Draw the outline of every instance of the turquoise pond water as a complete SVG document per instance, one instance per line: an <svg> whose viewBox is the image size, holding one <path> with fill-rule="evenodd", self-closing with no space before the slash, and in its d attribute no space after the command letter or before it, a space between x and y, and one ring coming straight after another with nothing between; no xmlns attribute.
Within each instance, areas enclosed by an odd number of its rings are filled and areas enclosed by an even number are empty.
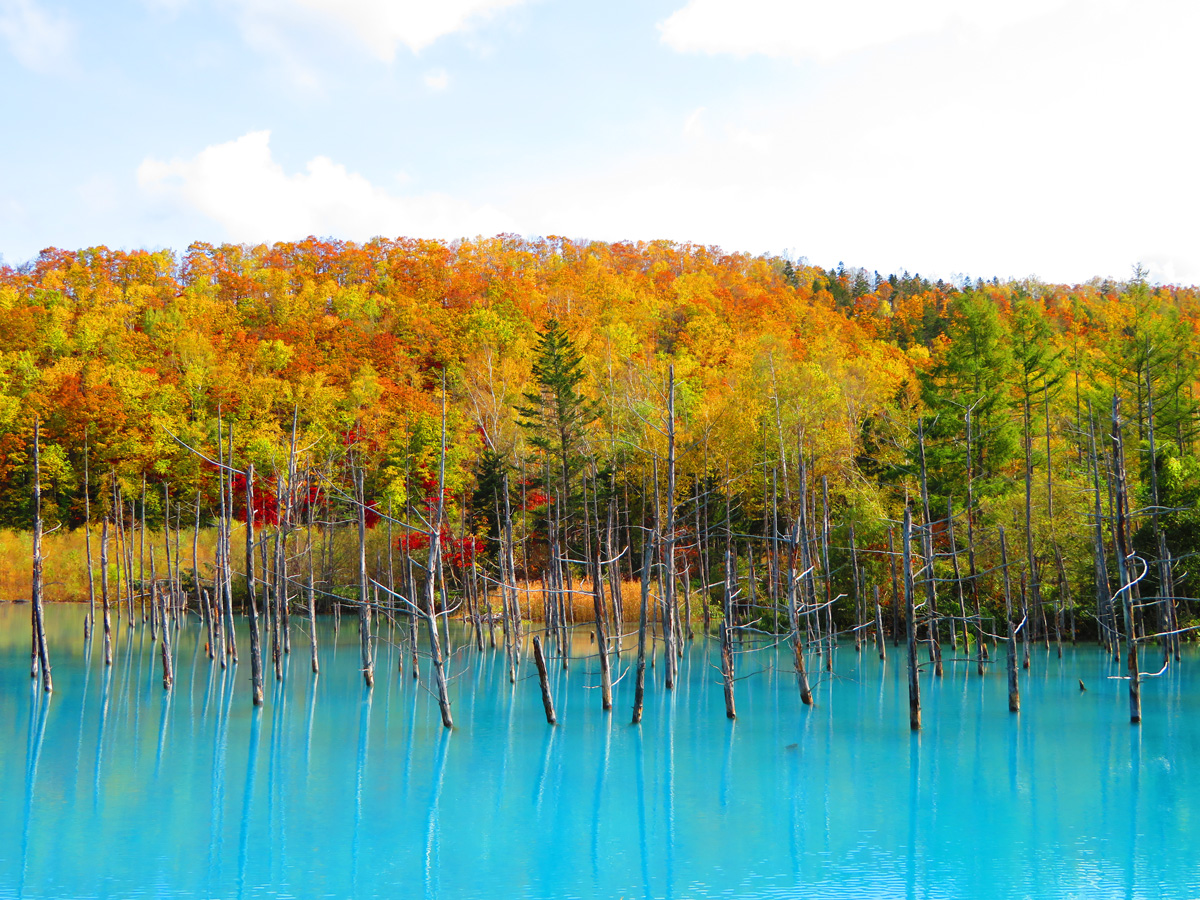
<svg viewBox="0 0 1200 900"><path fill-rule="evenodd" d="M814 709L802 708L787 654L769 650L739 655L738 721L727 721L711 642L689 646L675 691L661 688L661 663L651 676L643 725L629 726L633 674L617 684L615 713L601 713L594 659L552 669L560 726L546 726L533 664L527 660L515 687L506 682L501 656L457 648L450 665L455 730L441 728L435 696L397 671L396 652L382 634L375 690L365 691L357 670L357 625L346 618L335 647L331 622L321 622L322 675L308 671L306 633L296 625L291 666L281 684L269 675L266 707L251 709L248 660L225 672L207 662L194 618L177 640L177 686L163 692L157 648L141 630L117 635L115 666L105 669L99 649L83 656L82 607L51 607L48 614L55 691L48 703L28 678L28 605L0 607L0 897L135 897L1179 897L1200 895L1200 659L1195 652L1145 688L1143 726L1129 725L1125 685L1094 647L1034 652L1031 672L1022 674L1023 710L1009 715L1002 666L980 679L965 665L922 675L925 728L917 737L909 732L903 657L890 647L888 663L844 645L835 655L836 675L819 681Z"/></svg>

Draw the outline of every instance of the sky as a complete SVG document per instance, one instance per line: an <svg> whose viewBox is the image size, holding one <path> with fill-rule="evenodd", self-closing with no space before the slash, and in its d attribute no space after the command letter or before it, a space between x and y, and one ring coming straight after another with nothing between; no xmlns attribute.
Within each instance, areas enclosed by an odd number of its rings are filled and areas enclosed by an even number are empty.
<svg viewBox="0 0 1200 900"><path fill-rule="evenodd" d="M1200 4L1191 0L740 0L341 0L0 0L0 262L19 266L46 248L185 249L192 241L257 243L316 236L361 241L380 235L450 239L507 233L615 241L665 239L889 273L906 271L932 278L1034 278L1058 283L1127 277L1138 262L1160 283L1200 284L1200 174L1197 45Z"/></svg>

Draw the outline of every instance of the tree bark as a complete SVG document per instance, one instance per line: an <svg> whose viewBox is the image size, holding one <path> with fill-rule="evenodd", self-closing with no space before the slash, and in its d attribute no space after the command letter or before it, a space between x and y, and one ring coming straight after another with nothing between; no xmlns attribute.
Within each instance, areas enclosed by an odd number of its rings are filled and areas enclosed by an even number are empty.
<svg viewBox="0 0 1200 900"><path fill-rule="evenodd" d="M45 632L43 601L43 591L44 583L42 549L43 526L41 510L40 471L40 420L34 419L34 473L32 495L34 511L34 524L32 558L32 630L31 677L36 679L40 667L43 689L46 694L53 692L53 685Z"/></svg>
<svg viewBox="0 0 1200 900"><path fill-rule="evenodd" d="M646 635L650 588L652 575L651 570L653 555L653 536L648 536L643 542L643 554L641 572L641 594L639 620L637 661L635 671L635 685L632 724L639 724L642 718L645 682L646 652Z"/></svg>
<svg viewBox="0 0 1200 900"><path fill-rule="evenodd" d="M1006 632L1008 695L1010 712L1019 712L1020 708L1019 682L1018 677L1016 631L1012 619L1011 589L1008 564L1007 545L1005 531L1002 525L999 531L1006 614Z"/></svg>
<svg viewBox="0 0 1200 900"><path fill-rule="evenodd" d="M254 465L249 463L245 472L246 534L246 569L247 603L250 621L249 625L251 650L252 701L254 706L262 706L264 701L261 642L259 627L254 568L254 508L253 495Z"/></svg>
<svg viewBox="0 0 1200 900"><path fill-rule="evenodd" d="M910 719L910 729L916 731L921 729L921 712L916 640L915 603L911 554L912 528L911 509L907 503L904 512L902 539L903 566L906 615L906 631L908 659L908 676Z"/></svg>
<svg viewBox="0 0 1200 900"><path fill-rule="evenodd" d="M534 635L532 640L533 644L533 653L536 667L538 672L540 688L546 717L548 724L556 725L556 715L549 683L547 667L543 653L539 636Z"/></svg>
<svg viewBox="0 0 1200 900"><path fill-rule="evenodd" d="M1114 394L1112 408L1112 440L1116 495L1116 512L1115 533L1118 576L1120 581L1126 638L1127 667L1129 686L1130 718L1133 725L1141 722L1140 678L1139 667L1139 640L1136 628L1133 594L1134 583L1128 565L1130 553L1126 515L1126 488L1122 432L1119 417L1119 397Z"/></svg>

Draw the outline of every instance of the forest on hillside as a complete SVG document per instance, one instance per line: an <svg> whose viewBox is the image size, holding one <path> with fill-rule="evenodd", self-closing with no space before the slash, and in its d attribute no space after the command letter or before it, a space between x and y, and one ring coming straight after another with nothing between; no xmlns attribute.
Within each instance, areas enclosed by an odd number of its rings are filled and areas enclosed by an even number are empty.
<svg viewBox="0 0 1200 900"><path fill-rule="evenodd" d="M1032 631L1121 629L1113 602L1124 564L1139 560L1141 598L1171 598L1144 632L1183 630L1200 583L1192 557L1200 541L1200 466L1195 455L1200 299L1195 288L1150 285L1139 268L1125 282L937 281L668 243L605 243L503 236L450 243L429 240L307 241L258 246L193 244L185 253L47 250L25 266L0 268L0 528L32 528L33 428L39 424L41 515L48 528L124 517L162 528L164 485L204 527L217 521L226 497L245 521L244 484L224 489L215 460L258 472L255 517L263 527L316 520L352 531L359 502L368 528L391 515L392 547L419 558L435 536L446 545L447 584L461 588L467 568L501 565L508 523L511 578L586 577L603 541L629 579L638 575L648 534L656 535L669 578L719 606L723 563L711 543L730 547L753 593L781 604L784 546L805 562L813 605L824 592L833 622L853 628L870 619L869 590L881 586L883 609L897 611L896 562L906 505L912 509L932 603L936 586L968 641L969 608L1002 606L1001 552L1029 593ZM1129 547L1122 559L1116 523L1130 521Z"/></svg>

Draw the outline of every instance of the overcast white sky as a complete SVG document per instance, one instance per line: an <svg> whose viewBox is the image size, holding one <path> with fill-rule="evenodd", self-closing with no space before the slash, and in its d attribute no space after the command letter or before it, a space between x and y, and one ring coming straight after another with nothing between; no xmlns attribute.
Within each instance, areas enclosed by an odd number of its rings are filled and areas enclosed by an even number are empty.
<svg viewBox="0 0 1200 900"><path fill-rule="evenodd" d="M1197 112L1200 3L1189 0L619 0L129 0L0 0L0 255L18 265L48 246L185 247L193 240L256 242L317 235L362 240L378 235L452 238L508 232L611 240L667 238L877 270L1077 282L1096 276L1126 277L1140 260L1160 282L1200 283L1200 187Z"/></svg>

